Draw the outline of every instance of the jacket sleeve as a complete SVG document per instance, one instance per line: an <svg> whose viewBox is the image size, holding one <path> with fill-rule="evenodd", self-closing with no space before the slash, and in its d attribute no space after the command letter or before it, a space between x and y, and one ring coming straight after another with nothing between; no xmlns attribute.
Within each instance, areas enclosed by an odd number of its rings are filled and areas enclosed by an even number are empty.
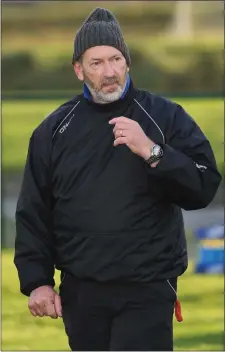
<svg viewBox="0 0 225 352"><path fill-rule="evenodd" d="M16 233L14 263L18 271L20 285L20 289L23 294L29 296L32 290L43 285L50 285L54 287L54 261L53 238L51 231L51 197L49 184L50 180L49 161L49 148L48 141L40 129L35 130L30 139L27 158L23 178L22 184L17 204L16 213Z"/></svg>
<svg viewBox="0 0 225 352"><path fill-rule="evenodd" d="M217 169L215 158L209 142L199 127L195 122L181 106L177 105L176 111L174 116L168 127L165 145L161 144L164 151L163 157L155 168L148 167L148 172L156 176L161 179L163 189L168 200L176 204L186 210L192 210L204 208L212 201L215 195L221 181L221 176Z"/></svg>

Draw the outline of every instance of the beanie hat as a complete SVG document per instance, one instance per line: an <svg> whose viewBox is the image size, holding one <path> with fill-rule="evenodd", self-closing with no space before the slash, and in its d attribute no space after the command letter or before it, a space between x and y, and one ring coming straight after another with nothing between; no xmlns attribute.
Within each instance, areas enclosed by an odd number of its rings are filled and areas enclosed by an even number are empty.
<svg viewBox="0 0 225 352"><path fill-rule="evenodd" d="M75 38L74 42L74 46L73 63L80 58L81 55L88 49L95 46L105 45L114 47L122 53L126 60L128 66L130 66L131 61L130 59L129 50L124 40L122 32L119 24L116 18L111 12L106 9L100 8L96 8L89 16L85 21L82 26L78 31Z"/></svg>

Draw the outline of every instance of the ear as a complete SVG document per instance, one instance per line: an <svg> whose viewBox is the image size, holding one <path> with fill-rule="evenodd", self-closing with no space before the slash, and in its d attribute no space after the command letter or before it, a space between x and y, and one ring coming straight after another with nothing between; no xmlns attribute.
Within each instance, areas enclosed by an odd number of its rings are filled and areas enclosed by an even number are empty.
<svg viewBox="0 0 225 352"><path fill-rule="evenodd" d="M76 74L77 78L81 81L85 80L84 79L83 70L81 64L79 62L75 62L73 66L75 74Z"/></svg>

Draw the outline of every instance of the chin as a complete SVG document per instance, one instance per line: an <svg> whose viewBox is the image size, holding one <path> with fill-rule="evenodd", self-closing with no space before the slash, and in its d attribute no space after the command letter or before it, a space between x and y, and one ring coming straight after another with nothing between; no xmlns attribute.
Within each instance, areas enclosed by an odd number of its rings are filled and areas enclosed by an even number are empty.
<svg viewBox="0 0 225 352"><path fill-rule="evenodd" d="M115 91L115 92L103 94L101 95L101 99L106 102L112 102L118 100L119 100L119 99L121 96L122 92L120 91Z"/></svg>
<svg viewBox="0 0 225 352"><path fill-rule="evenodd" d="M98 93L99 97L102 101L108 102L112 102L118 100L121 96L123 91L121 87L117 87L116 89L113 89L113 91L105 92L102 91ZM112 88L111 89L112 91Z"/></svg>

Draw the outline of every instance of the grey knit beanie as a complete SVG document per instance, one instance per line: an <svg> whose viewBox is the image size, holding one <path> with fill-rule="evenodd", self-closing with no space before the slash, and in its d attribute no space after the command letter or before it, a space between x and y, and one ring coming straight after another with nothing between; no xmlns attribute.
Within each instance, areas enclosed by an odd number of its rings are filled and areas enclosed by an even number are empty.
<svg viewBox="0 0 225 352"><path fill-rule="evenodd" d="M78 60L83 53L88 49L95 46L105 45L114 47L122 53L126 60L128 66L130 66L131 61L130 59L129 50L124 40L122 32L119 24L116 18L111 12L106 9L102 8L96 8L89 16L85 21L82 26L78 31L75 38L74 42L74 46L73 63Z"/></svg>

